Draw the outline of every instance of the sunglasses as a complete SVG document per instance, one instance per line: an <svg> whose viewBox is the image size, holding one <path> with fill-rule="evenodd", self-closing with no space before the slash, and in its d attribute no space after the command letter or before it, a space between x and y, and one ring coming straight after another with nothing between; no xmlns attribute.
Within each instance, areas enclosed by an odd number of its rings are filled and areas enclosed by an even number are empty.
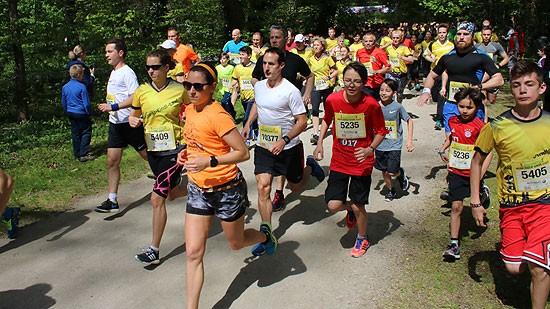
<svg viewBox="0 0 550 309"><path fill-rule="evenodd" d="M157 64L159 65L145 65L146 70L149 71L151 69L155 70L155 71L160 69L163 65L161 64Z"/></svg>
<svg viewBox="0 0 550 309"><path fill-rule="evenodd" d="M189 91L190 91L192 87L197 91L203 91L205 85L211 85L208 83L191 83L187 81L184 81L183 84L184 88Z"/></svg>

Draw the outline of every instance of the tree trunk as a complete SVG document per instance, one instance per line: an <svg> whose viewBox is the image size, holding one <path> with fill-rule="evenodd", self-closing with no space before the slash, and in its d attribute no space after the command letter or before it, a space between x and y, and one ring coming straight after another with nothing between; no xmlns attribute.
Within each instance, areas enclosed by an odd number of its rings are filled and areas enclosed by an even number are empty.
<svg viewBox="0 0 550 309"><path fill-rule="evenodd" d="M11 41L15 62L15 83L16 83L14 99L14 103L17 107L18 117L18 122L27 122L28 111L26 97L27 97L26 90L26 82L25 61L20 36L20 32L18 22L18 0L8 0L8 11L12 33Z"/></svg>

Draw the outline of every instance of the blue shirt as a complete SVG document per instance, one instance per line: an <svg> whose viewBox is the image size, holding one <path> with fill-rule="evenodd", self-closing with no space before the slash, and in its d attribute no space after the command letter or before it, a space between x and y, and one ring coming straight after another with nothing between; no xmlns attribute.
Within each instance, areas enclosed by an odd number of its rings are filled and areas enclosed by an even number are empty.
<svg viewBox="0 0 550 309"><path fill-rule="evenodd" d="M87 90L85 85L78 80L73 78L68 83L63 86L62 91L62 104L65 111L70 113L91 115L92 111L91 104L89 99Z"/></svg>
<svg viewBox="0 0 550 309"><path fill-rule="evenodd" d="M226 43L223 49L223 53L224 52L235 54L239 54L239 49L245 46L249 46L247 44L242 41L240 41L237 45L234 40L231 40Z"/></svg>

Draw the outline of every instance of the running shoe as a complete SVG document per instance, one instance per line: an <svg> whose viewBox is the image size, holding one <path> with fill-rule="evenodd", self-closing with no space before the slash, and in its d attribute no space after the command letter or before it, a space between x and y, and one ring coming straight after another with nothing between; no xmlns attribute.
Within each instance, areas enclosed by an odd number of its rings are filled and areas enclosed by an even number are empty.
<svg viewBox="0 0 550 309"><path fill-rule="evenodd" d="M159 251L156 251L149 247L149 248L146 249L142 249L144 252L135 256L135 259L140 262L147 265L155 264L159 264L160 262Z"/></svg>
<svg viewBox="0 0 550 309"><path fill-rule="evenodd" d="M447 201L449 200L449 191L450 190L446 189L440 193L440 199Z"/></svg>
<svg viewBox="0 0 550 309"><path fill-rule="evenodd" d="M368 239L364 238L366 239L356 239L356 243L351 252L351 257L357 258L360 257L365 254L368 249L370 246Z"/></svg>
<svg viewBox="0 0 550 309"><path fill-rule="evenodd" d="M274 253L277 246L277 240L275 236L273 235L271 225L265 222L261 224L260 231L264 232L266 234L267 238L266 242L263 243L263 244L265 251L268 255L272 255Z"/></svg>
<svg viewBox="0 0 550 309"><path fill-rule="evenodd" d="M311 138L310 141L312 144L313 145L317 145L317 141L318 143L319 138L318 134L313 133Z"/></svg>
<svg viewBox="0 0 550 309"><path fill-rule="evenodd" d="M449 244L443 254L443 257L451 259L460 259L460 249L458 245L454 243L450 243L452 244Z"/></svg>
<svg viewBox="0 0 550 309"><path fill-rule="evenodd" d="M149 171L146 175L147 178L152 179L156 179L156 178L153 172L151 171Z"/></svg>
<svg viewBox="0 0 550 309"><path fill-rule="evenodd" d="M355 212L347 210L346 221L346 225L350 230L355 228L357 221L354 213Z"/></svg>
<svg viewBox="0 0 550 309"><path fill-rule="evenodd" d="M78 159L80 162L84 162L94 160L98 158L98 156L90 154L86 154L88 155L82 156Z"/></svg>
<svg viewBox="0 0 550 309"><path fill-rule="evenodd" d="M260 256L264 254L265 252L265 248L263 243L261 242L257 244L252 248L251 253L252 254L255 256Z"/></svg>
<svg viewBox="0 0 550 309"><path fill-rule="evenodd" d="M392 188L390 191L389 189L384 198L385 201L389 202L393 201L393 200L395 197L395 192Z"/></svg>
<svg viewBox="0 0 550 309"><path fill-rule="evenodd" d="M317 162L312 155L309 155L306 160L306 165L311 167L312 168L311 175L315 177L319 182L323 181L325 177L325 172Z"/></svg>
<svg viewBox="0 0 550 309"><path fill-rule="evenodd" d="M272 203L272 208L273 212L277 212L283 210L284 206L284 194L282 193L275 192L275 194Z"/></svg>
<svg viewBox="0 0 550 309"><path fill-rule="evenodd" d="M11 207L12 213L10 219L3 220L6 222L8 229L8 238L10 239L14 239L19 229L18 225L19 219L19 215L21 211L19 207Z"/></svg>
<svg viewBox="0 0 550 309"><path fill-rule="evenodd" d="M483 186L480 195L481 202L483 207L486 209L488 209L490 205L491 201L490 196L490 192L488 186L484 185Z"/></svg>
<svg viewBox="0 0 550 309"><path fill-rule="evenodd" d="M398 175L398 180L400 184L403 191L405 191L409 189L410 185L409 181L406 175L405 171L401 166L400 170L401 172L399 176Z"/></svg>
<svg viewBox="0 0 550 309"><path fill-rule="evenodd" d="M436 123L434 127L435 130L442 130L443 126L442 122L438 120L437 122L436 120Z"/></svg>
<svg viewBox="0 0 550 309"><path fill-rule="evenodd" d="M108 199L101 204L101 205L96 207L95 210L97 212L107 213L112 212L118 212L119 210L118 202L113 202L109 199Z"/></svg>

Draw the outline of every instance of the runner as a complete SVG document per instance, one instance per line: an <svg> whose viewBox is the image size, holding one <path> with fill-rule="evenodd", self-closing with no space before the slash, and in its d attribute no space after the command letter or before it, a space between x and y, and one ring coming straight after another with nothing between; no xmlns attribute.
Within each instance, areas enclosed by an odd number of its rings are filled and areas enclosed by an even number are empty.
<svg viewBox="0 0 550 309"><path fill-rule="evenodd" d="M380 44L380 48L386 52L386 48L390 46L391 45L393 40L392 37L392 32L394 31L394 27L392 26L387 29L387 36L386 34L385 36L386 32L383 32L382 37L381 35L379 46Z"/></svg>
<svg viewBox="0 0 550 309"><path fill-rule="evenodd" d="M438 153L443 161L448 164L448 172L447 181L449 185L449 199L452 209L450 219L450 243L442 255L449 261L460 259L459 234L461 223L461 215L463 208L463 200L470 196L470 167L474 146L480 132L485 123L480 119L475 116L478 110L483 104L484 96L478 88L466 87L468 88L462 88L455 94L454 98L457 103L460 115L450 117L449 124L452 132L441 147ZM445 154L448 148L450 148L449 155ZM484 192L482 189L478 192Z"/></svg>
<svg viewBox="0 0 550 309"><path fill-rule="evenodd" d="M94 209L98 212L119 212L118 195L118 189L120 178L120 163L124 148L130 145L138 152L143 159L147 160L146 145L143 128L142 126L135 128L130 127L128 120L129 115L134 93L138 86L137 78L133 70L125 64L125 57L127 53L127 48L123 39L119 38L113 38L106 42L105 54L107 61L113 68L107 86L107 90L106 103L99 104L100 111L109 113L109 128L107 156L107 166L108 186L109 192L108 199L99 206Z"/></svg>
<svg viewBox="0 0 550 309"><path fill-rule="evenodd" d="M177 52L173 55L173 59L179 63L181 63L184 69L185 76L189 71L192 64L200 62L201 55L196 53L191 47L186 45L179 41L180 39L180 35L178 31L174 28L169 28L167 35L167 39L175 42L177 46Z"/></svg>
<svg viewBox="0 0 550 309"><path fill-rule="evenodd" d="M402 44L404 35L403 31L398 29L393 31L391 35L392 37L392 44L385 49L388 56L391 67L391 73L386 74L386 78L394 79L398 83L397 98L397 102L401 103L403 99L403 95L407 82L407 62L413 62L413 53L408 47Z"/></svg>
<svg viewBox="0 0 550 309"><path fill-rule="evenodd" d="M335 48L337 45L336 32L334 28L333 27L329 27L328 30L328 38L326 38L326 46L327 44L326 51L330 53L334 47ZM313 47L313 37L311 37L310 43L311 43Z"/></svg>
<svg viewBox="0 0 550 309"><path fill-rule="evenodd" d="M493 60L497 67L499 69L505 66L509 62L509 58L503 47L497 42L491 41L492 35L492 29L487 27L482 29L481 33L482 37L482 42L475 45L475 48L488 54L491 59ZM486 91L488 100L491 104L495 103L499 88L497 88L491 91ZM499 55L502 59L499 63L497 60Z"/></svg>
<svg viewBox="0 0 550 309"><path fill-rule="evenodd" d="M16 236L19 230L18 224L21 211L20 207L9 207L7 206L11 196L13 189L14 182L10 175L6 174L3 170L0 170L0 212L2 220L6 223L7 227L7 235L9 239L14 239Z"/></svg>
<svg viewBox="0 0 550 309"><path fill-rule="evenodd" d="M423 51L421 59L421 64L423 80L423 83L425 83L425 80L429 73L431 69L431 62L426 59L425 56L426 50L428 50L428 46L432 43L432 32L429 30L427 30L424 35L424 38L422 42L422 51Z"/></svg>
<svg viewBox="0 0 550 309"><path fill-rule="evenodd" d="M175 67L171 57L165 50L159 49L148 54L146 60L146 68L151 81L143 84L138 87L133 97L132 109L128 119L131 127L136 128L143 124L145 128L145 135L147 143L147 156L150 167L156 177L151 196L151 203L153 207L153 235L151 245L142 253L135 256L138 261L147 265L160 263L159 247L167 220L166 199L173 200L186 195L187 191L184 184L180 184L182 167L176 163L177 154L186 147L182 138L183 121L180 117L185 105L190 103L189 96L181 84L167 77L167 72Z"/></svg>
<svg viewBox="0 0 550 309"><path fill-rule="evenodd" d="M409 190L409 181L404 170L401 166L401 150L403 142L403 130L401 120L407 122L408 130L408 137L406 147L408 152L414 151L413 138L413 121L403 106L394 100L394 96L398 90L398 85L396 81L391 79L385 79L381 86L380 94L381 98L380 104L384 116L387 133L384 139L375 150L375 162L374 167L382 172L382 175L388 191L385 196L385 201L391 202L396 197L396 190L393 188L392 177L396 177L403 191Z"/></svg>
<svg viewBox="0 0 550 309"><path fill-rule="evenodd" d="M447 39L448 33L449 25L443 23L438 26L438 40L429 44L427 48L424 51L424 58L431 63L431 70L433 70L441 57L455 49L454 44ZM436 122L434 127L436 130L440 130L444 127L443 122L443 107L445 103L445 97L440 94L443 85L443 81L441 75L444 73L439 73L437 78L435 80L433 87L430 87L432 100L437 103ZM424 85L426 85L429 73L424 81Z"/></svg>
<svg viewBox="0 0 550 309"><path fill-rule="evenodd" d="M341 35L337 39L337 46L335 47L331 50L329 55L333 58L334 61L338 61L341 60L341 56L340 52L341 50L345 45L345 37Z"/></svg>
<svg viewBox="0 0 550 309"><path fill-rule="evenodd" d="M388 73L391 69L386 53L381 49L375 46L376 38L374 34L368 31L363 38L363 44L364 48L358 50L356 54L356 59L366 67L368 72L368 79L363 89L363 91L372 96L378 101L380 98L380 86L384 78L383 79L384 74Z"/></svg>
<svg viewBox="0 0 550 309"><path fill-rule="evenodd" d="M319 110L321 103L324 103L329 94L333 92L333 83L338 73L333 59L325 53L327 46L326 40L320 37L315 37L313 40L313 57L309 58L307 62L311 70L315 75L315 87L311 94L312 116L313 131L310 141L313 145L317 144L319 137Z"/></svg>
<svg viewBox="0 0 550 309"><path fill-rule="evenodd" d="M253 34L252 43L253 41L252 50L252 54L251 61L255 63L256 61L257 63L258 58L262 56L268 48L267 46L264 46L263 42L263 38L260 32L256 32Z"/></svg>
<svg viewBox="0 0 550 309"><path fill-rule="evenodd" d="M304 169L304 154L303 145L299 138L299 134L304 131L307 125L304 105L299 92L289 81L282 77L282 69L285 65L285 52L278 48L271 48L266 51L263 61L263 69L268 79L257 82L254 87L255 95L257 99L253 107L248 121L243 127L241 134L247 140L250 134L250 125L257 117L260 129L257 146L255 149L254 162L255 167L254 171L258 185L258 201L259 209L262 220L260 230L272 236L271 218L274 210L270 196L273 177L283 175L288 179L291 191L298 194L309 181L311 174L320 182L325 178L324 171L312 157L308 157ZM252 254L258 256L265 253L272 254L275 248L265 243L258 243L252 250Z"/></svg>
<svg viewBox="0 0 550 309"><path fill-rule="evenodd" d="M254 103L254 91L252 81L252 74L255 68L255 64L250 61L252 52L252 48L245 46L239 50L240 62L235 68L233 72L230 88L232 90L231 103L234 107L238 96L240 96L242 105L245 112L243 120L243 124L246 123L249 117L251 109ZM257 132L257 123L251 123L251 129L253 133L252 139L255 139ZM240 92L236 90L240 88Z"/></svg>
<svg viewBox="0 0 550 309"><path fill-rule="evenodd" d="M352 61L357 61L356 56L357 51L362 48L363 48L363 43L361 39L362 36L360 32L356 32L353 37L354 41L349 47Z"/></svg>
<svg viewBox="0 0 550 309"><path fill-rule="evenodd" d="M475 33L473 38L475 43L481 43L484 41L482 31L479 31ZM485 20L482 22L482 26L481 28L482 30L486 28L492 28L489 20ZM495 34L497 33L492 33L489 39L489 41L494 42L498 42L499 40L498 35Z"/></svg>
<svg viewBox="0 0 550 309"><path fill-rule="evenodd" d="M200 295L204 280L204 268L203 259L210 227L215 214L219 219L230 246L234 251L262 241L272 254L277 244L275 237L269 232L262 232L252 229L244 229L244 214L249 205L246 182L236 163L248 160L250 156L248 150L231 117L212 97L216 87L216 73L208 64L201 63L191 68L184 86L188 91L192 104L186 108L186 123L184 129L184 137L187 142L187 148L178 154L178 164L184 165L188 172L188 197L185 220L187 308L198 308Z"/></svg>
<svg viewBox="0 0 550 309"><path fill-rule="evenodd" d="M174 59L175 66L167 73L167 77L172 79L181 83L185 80L185 71L182 63ZM177 50L177 45L175 41L171 40L165 40L162 44L157 47L164 50L173 58Z"/></svg>
<svg viewBox="0 0 550 309"><path fill-rule="evenodd" d="M338 72L338 82L337 86L335 86L334 90L335 92L340 91L344 89L343 78L343 72L345 68L348 64L352 62L350 58L350 48L346 46L343 46L340 50L341 59L340 60L336 62L336 68Z"/></svg>
<svg viewBox="0 0 550 309"><path fill-rule="evenodd" d="M309 58L313 56L313 50L311 47L307 47L305 43L305 37L301 34L297 34L295 38L296 46L292 49L289 51L291 52L298 55L304 59L307 62Z"/></svg>
<svg viewBox="0 0 550 309"><path fill-rule="evenodd" d="M470 183L472 196L471 203L473 218L478 226L486 227L484 221L486 212L478 197L482 165L493 148L499 153L499 164L497 168L497 184L500 207L499 213L501 237L500 254L509 273L518 275L528 266L531 276L531 294L532 308L545 308L550 291L550 271L548 239L550 239L550 186L550 178L548 172L550 141L550 113L541 110L537 105L538 98L546 89L540 68L532 61L520 61L511 69L511 91L515 101L515 106L502 114L483 128L477 140L471 166L471 176Z"/></svg>
<svg viewBox="0 0 550 309"><path fill-rule="evenodd" d="M422 43L419 42L417 33L413 33L411 36L411 42L414 46L413 57L413 62L407 65L407 69L409 76L409 89L413 89L417 91L421 91L421 87L419 83L419 74L421 62L420 60L422 57L423 50L422 47Z"/></svg>
<svg viewBox="0 0 550 309"><path fill-rule="evenodd" d="M274 24L270 29L270 41L271 47L279 48L285 52L285 64L281 73L283 78L289 81L298 89L302 89L302 100L305 105L309 104L311 100L311 94L314 84L314 75L309 68L306 62L303 58L296 54L287 52L284 48L285 39L286 32L283 27ZM273 205L274 211L282 210L284 205L284 193L283 191L285 183L284 175L279 177L277 177L277 186L273 201ZM260 57L254 70L252 82L254 86L257 81L258 81L266 77L263 70L263 57ZM305 86L302 86L302 81L299 76L305 77Z"/></svg>
<svg viewBox="0 0 550 309"><path fill-rule="evenodd" d="M222 50L224 52L228 53L230 57L230 62L231 60L232 64L236 65L240 64L240 49L245 46L247 46L247 44L242 41L241 40L241 31L238 29L234 29L231 34L232 40L228 41L224 46Z"/></svg>
<svg viewBox="0 0 550 309"><path fill-rule="evenodd" d="M233 105L231 102L231 91L230 86L232 81L232 77L234 69L233 65L229 64L229 55L223 51L220 55L220 63L215 67L217 72L218 79L217 84L217 88L216 90L220 97L222 97L221 104L224 108L232 117L235 121L236 113Z"/></svg>
<svg viewBox="0 0 550 309"><path fill-rule="evenodd" d="M383 114L379 105L371 96L365 94L360 90L367 81L368 75L366 68L360 62L353 62L344 69L344 91L333 93L328 97L319 140L313 155L316 161L324 159L323 141L330 125L335 122L332 128L333 144L330 171L325 197L329 210L333 212L347 211L346 222L349 229L357 227L358 233L356 242L351 252L351 257L359 257L365 254L370 245L367 234L367 214L365 209L370 192L372 168L374 164L374 150L382 141L386 132ZM347 201L348 195L351 201Z"/></svg>

